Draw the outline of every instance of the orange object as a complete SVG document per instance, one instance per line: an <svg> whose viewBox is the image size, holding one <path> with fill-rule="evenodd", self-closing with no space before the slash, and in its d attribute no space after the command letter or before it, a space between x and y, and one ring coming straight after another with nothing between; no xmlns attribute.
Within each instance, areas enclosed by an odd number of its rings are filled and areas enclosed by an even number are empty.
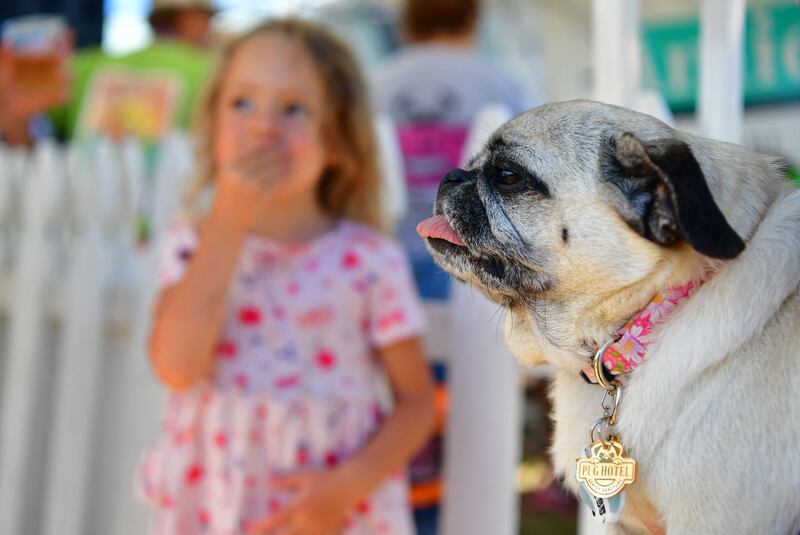
<svg viewBox="0 0 800 535"><path fill-rule="evenodd" d="M436 433L440 434L443 432L449 407L449 399L447 390L444 386L440 385L436 387L435 397L436 419Z"/></svg>
<svg viewBox="0 0 800 535"><path fill-rule="evenodd" d="M411 490L411 503L414 508L420 508L438 504L440 501L443 494L443 488L441 480L437 479L432 481L416 485L413 486Z"/></svg>

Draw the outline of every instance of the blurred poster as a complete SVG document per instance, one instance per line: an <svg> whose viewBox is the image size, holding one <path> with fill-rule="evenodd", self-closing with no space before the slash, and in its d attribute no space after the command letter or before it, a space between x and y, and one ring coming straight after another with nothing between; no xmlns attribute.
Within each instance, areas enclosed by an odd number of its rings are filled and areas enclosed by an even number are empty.
<svg viewBox="0 0 800 535"><path fill-rule="evenodd" d="M410 260L420 296L424 299L433 300L445 300L449 297L450 281L449 276L435 264L415 230L418 223L430 216L438 187L444 175L459 164L468 132L468 125L450 124L439 122L419 122L402 124L398 129L398 137L405 164L409 199L408 212L398 227L398 237L405 248Z"/></svg>
<svg viewBox="0 0 800 535"><path fill-rule="evenodd" d="M453 125L437 123L413 123L400 126L398 133L399 140L406 163L408 186L413 190L436 190L444 175L450 170L458 166L468 132L468 125Z"/></svg>
<svg viewBox="0 0 800 535"><path fill-rule="evenodd" d="M94 135L107 135L115 139L133 136L149 141L161 138L170 130L177 112L181 87L180 78L172 74L109 69L98 73L93 77L90 87L86 93L77 127L77 135L81 138Z"/></svg>

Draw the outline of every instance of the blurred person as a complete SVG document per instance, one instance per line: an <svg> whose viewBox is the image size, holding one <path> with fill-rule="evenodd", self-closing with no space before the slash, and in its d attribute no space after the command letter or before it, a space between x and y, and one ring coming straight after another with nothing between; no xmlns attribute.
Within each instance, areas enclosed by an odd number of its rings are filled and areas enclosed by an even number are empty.
<svg viewBox="0 0 800 535"><path fill-rule="evenodd" d="M208 45L210 30L210 22L215 10L210 0L154 0L153 6L148 18L148 22L156 36L160 39L172 39L196 47L203 48Z"/></svg>
<svg viewBox="0 0 800 535"><path fill-rule="evenodd" d="M64 72L59 83L53 84L33 98L22 90L13 73L6 68L0 72L0 131L5 142L12 145L29 145L39 138L51 135L66 140L103 134L116 138L133 135L148 141L155 141L174 128L188 128L200 90L208 75L211 61L205 47L209 39L210 20L214 10L210 0L155 0L148 19L156 39L145 48L122 56L111 56L98 47L86 47L73 55L70 47L61 57ZM0 67L11 64L9 51L4 49L0 61Z"/></svg>
<svg viewBox="0 0 800 535"><path fill-rule="evenodd" d="M54 116L57 131L64 139L85 138L102 134L117 139L131 135L150 142L158 140L175 128L186 129L190 126L196 104L211 67L211 57L206 47L209 41L210 20L215 11L210 0L155 0L148 21L155 37L152 43L142 49L120 56L110 56L98 48L81 51L73 62L73 80L70 99Z"/></svg>
<svg viewBox="0 0 800 535"><path fill-rule="evenodd" d="M43 115L44 111L65 102L69 94L70 73L67 64L73 50L73 35L69 32L64 32L57 40L54 57L47 65L39 64L37 76L42 80L33 88L24 80L26 73L19 69L17 53L4 37L0 50L0 140L8 145L17 146L29 145L32 140L49 135L52 131L51 125Z"/></svg>
<svg viewBox="0 0 800 535"><path fill-rule="evenodd" d="M189 196L189 212L166 232L159 271L160 296L151 337L151 360L155 374L170 390L161 440L145 454L138 477L139 493L154 506L154 533L291 533L307 535L413 533L403 466L424 441L434 425L433 389L419 342L423 322L403 251L380 232L379 179L367 93L353 56L342 43L314 24L291 19L270 21L226 45L199 116L199 177ZM387 376L394 399L393 409L387 409L379 377ZM209 209L205 209L208 190L214 190Z"/></svg>
<svg viewBox="0 0 800 535"><path fill-rule="evenodd" d="M476 47L476 33L480 8L478 0L406 0L403 18L403 34L408 44L387 60L375 77L375 99L378 110L392 118L396 125L405 162L409 195L408 214L398 227L399 238L410 254L418 286L423 297L434 299L446 299L449 294L449 277L435 266L415 233L416 224L429 216L439 182L447 171L459 165L469 129L479 111L489 104L504 104L514 115L532 106L521 86L511 77L481 56Z"/></svg>
<svg viewBox="0 0 800 535"><path fill-rule="evenodd" d="M435 264L416 232L417 224L430 216L437 189L442 178L449 170L460 165L469 131L478 113L489 104L504 105L513 115L526 109L531 105L520 84L481 55L476 46L476 34L480 13L479 0L406 0L404 7L402 32L407 44L387 60L374 79L376 105L379 111L388 115L395 122L405 165L408 202L407 214L398 223L396 231L411 261L418 290L423 299L446 303L450 294L450 277ZM421 535L437 533L438 506L442 493L441 479L443 468L441 437L437 436L427 446L428 457L417 456L411 469L415 502L417 527ZM440 396L445 397L444 366L439 366L437 373ZM441 423L438 429L442 434L445 426ZM445 416L442 412L438 418L443 423Z"/></svg>

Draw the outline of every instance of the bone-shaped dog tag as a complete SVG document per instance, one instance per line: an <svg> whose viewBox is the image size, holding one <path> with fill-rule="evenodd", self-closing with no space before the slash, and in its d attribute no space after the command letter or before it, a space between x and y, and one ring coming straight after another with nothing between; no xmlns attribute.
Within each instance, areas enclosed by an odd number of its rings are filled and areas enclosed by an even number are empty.
<svg viewBox="0 0 800 535"><path fill-rule="evenodd" d="M637 464L635 460L624 457L624 447L616 437L612 437L608 440L598 440L592 443L589 448L588 457L576 459L576 477L585 487L590 494L598 498L610 498L622 492L626 486L635 482L637 473Z"/></svg>

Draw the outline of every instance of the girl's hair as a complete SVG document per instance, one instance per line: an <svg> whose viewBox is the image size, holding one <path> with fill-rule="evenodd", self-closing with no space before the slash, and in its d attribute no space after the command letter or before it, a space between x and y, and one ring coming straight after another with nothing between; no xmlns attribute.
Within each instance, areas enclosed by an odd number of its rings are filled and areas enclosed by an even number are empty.
<svg viewBox="0 0 800 535"><path fill-rule="evenodd" d="M318 200L322 209L333 218L348 218L381 230L385 228L380 202L382 180L379 173L369 98L365 81L354 56L342 41L318 25L297 18L269 20L248 32L227 42L220 50L216 69L207 86L196 117L198 174L187 196L187 207L195 216L202 212L203 196L214 183L216 170L213 154L214 123L221 87L232 59L238 49L252 38L263 35L281 35L295 42L303 49L314 64L321 80L326 98L323 121L323 139L337 156L335 165L325 169L318 185Z"/></svg>

